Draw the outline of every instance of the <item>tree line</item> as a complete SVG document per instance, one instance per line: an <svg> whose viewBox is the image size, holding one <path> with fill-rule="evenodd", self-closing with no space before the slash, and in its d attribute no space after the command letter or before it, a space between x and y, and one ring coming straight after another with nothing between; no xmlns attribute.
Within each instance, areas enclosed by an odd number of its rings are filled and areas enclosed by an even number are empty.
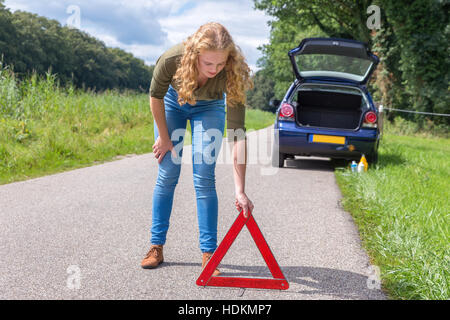
<svg viewBox="0 0 450 320"><path fill-rule="evenodd" d="M46 18L32 13L21 11L10 12L4 5L4 0L0 0L0 61L3 65L7 65L12 67L16 75L23 78L34 72L40 75L50 72L57 75L58 81L63 85L69 82L79 88L89 88L96 91L115 88L136 90L144 92L148 91L154 66L146 66L142 60L137 58L121 49L108 47L101 41L80 30L61 25L58 21Z"/></svg>
<svg viewBox="0 0 450 320"><path fill-rule="evenodd" d="M388 107L435 113L450 113L450 58L449 51L450 37L449 12L450 2L446 0L346 0L338 1L316 0L254 0L255 8L263 11L274 18L270 23L271 31L269 44L260 47L264 56L257 62L260 69L255 76L255 91L249 95L249 105L270 110L267 98L273 97L282 98L293 79L292 68L287 55L288 50L297 47L302 39L308 37L335 37L353 39L366 42L371 50L380 57L381 62L369 85L375 99ZM380 21L379 28L369 29L367 19L371 17L367 10L371 4L380 7ZM405 114L411 120L424 122L424 116ZM448 124L449 117L433 117L433 121Z"/></svg>

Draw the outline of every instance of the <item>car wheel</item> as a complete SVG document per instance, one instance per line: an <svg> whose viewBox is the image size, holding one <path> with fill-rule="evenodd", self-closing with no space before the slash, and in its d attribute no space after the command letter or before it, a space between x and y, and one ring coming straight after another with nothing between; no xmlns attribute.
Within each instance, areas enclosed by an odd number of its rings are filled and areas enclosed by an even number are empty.
<svg viewBox="0 0 450 320"><path fill-rule="evenodd" d="M286 159L286 155L283 153L278 152L277 150L273 150L272 155L272 165L273 167L277 167L282 168L284 165L284 160Z"/></svg>
<svg viewBox="0 0 450 320"><path fill-rule="evenodd" d="M278 163L275 163L274 166L276 166L280 168L282 168L284 166L284 162L286 158L285 154L281 153L278 153Z"/></svg>

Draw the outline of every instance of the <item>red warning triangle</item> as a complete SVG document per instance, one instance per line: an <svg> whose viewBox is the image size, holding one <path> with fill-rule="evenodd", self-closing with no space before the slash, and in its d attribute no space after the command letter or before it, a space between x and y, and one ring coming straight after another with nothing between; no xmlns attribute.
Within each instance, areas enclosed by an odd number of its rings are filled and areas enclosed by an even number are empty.
<svg viewBox="0 0 450 320"><path fill-rule="evenodd" d="M247 288L276 289L285 290L290 287L282 272L270 249L250 211L246 219L242 210L226 235L206 265L196 282L197 285L202 286L232 287ZM249 231L265 261L274 279L260 278L225 277L223 276L212 276L214 271L221 261L242 229L245 224Z"/></svg>

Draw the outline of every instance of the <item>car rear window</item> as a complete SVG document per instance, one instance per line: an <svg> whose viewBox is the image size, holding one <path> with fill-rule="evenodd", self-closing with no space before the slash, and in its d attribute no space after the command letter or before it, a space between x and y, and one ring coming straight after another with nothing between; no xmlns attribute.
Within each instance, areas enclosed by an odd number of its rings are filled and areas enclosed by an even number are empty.
<svg viewBox="0 0 450 320"><path fill-rule="evenodd" d="M362 81L371 68L372 62L366 59L330 54L300 54L295 57L301 77L322 76L331 76L348 78L357 81Z"/></svg>

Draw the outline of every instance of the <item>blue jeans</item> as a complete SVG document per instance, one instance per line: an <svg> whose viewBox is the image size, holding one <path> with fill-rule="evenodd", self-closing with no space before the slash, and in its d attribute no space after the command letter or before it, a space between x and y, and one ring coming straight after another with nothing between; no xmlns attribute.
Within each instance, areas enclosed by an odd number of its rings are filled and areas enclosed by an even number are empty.
<svg viewBox="0 0 450 320"><path fill-rule="evenodd" d="M178 93L170 86L168 91L164 98L165 106L165 113L169 136L173 144L178 157L174 158L171 151L167 152L159 165L157 179L153 194L152 212L151 243L157 245L165 244L173 202L174 192L180 175L184 136L186 130L187 120L190 120L191 130L193 174L193 179L196 196L200 248L202 252L214 252L217 246L218 199L215 186L215 170L216 160L221 148L225 122L225 98L219 100L197 101L196 105L185 104L181 106L177 103ZM155 142L159 134L156 123L154 122Z"/></svg>

